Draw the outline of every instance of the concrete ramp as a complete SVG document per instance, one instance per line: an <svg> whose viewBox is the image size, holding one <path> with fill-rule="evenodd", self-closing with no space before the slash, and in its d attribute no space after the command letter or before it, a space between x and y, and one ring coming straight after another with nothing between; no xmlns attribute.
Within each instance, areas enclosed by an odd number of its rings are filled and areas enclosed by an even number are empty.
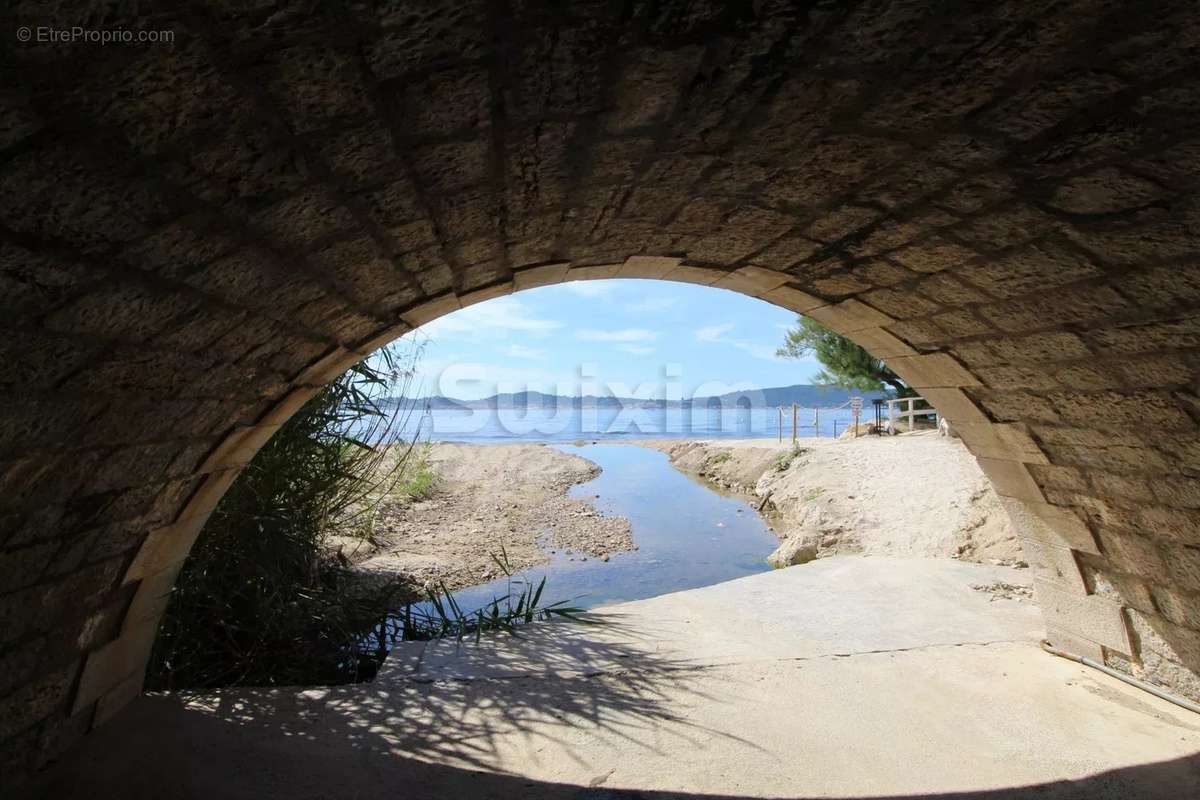
<svg viewBox="0 0 1200 800"><path fill-rule="evenodd" d="M590 616L595 626L561 623L538 625L522 630L520 636L485 637L481 642L445 640L407 644L392 651L376 682L383 686L399 679L421 680L501 678L535 675L584 675L651 664L658 668L711 666L777 659L796 659L916 649L928 646L1036 641L1044 634L1040 614L1032 603L999 599L989 586L1028 583L1028 571L943 560L840 557L698 589L605 607Z"/></svg>
<svg viewBox="0 0 1200 800"><path fill-rule="evenodd" d="M374 684L306 690L250 690L144 698L45 779L45 797L396 798L552 798L556 800L760 798L1102 798L1175 800L1200 796L1200 718L1109 677L1039 651L1040 621L1032 602L1007 598L1028 572L931 559L837 558L715 586L606 608L599 612L603 625L546 624L482 642L413 644L397 649Z"/></svg>

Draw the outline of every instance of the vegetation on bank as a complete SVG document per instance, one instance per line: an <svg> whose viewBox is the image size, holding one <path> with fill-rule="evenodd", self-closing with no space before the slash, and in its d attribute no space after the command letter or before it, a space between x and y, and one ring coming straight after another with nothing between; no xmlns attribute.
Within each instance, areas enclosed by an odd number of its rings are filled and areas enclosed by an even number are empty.
<svg viewBox="0 0 1200 800"><path fill-rule="evenodd" d="M400 437L411 409L379 401L410 381L418 353L388 350L352 368L309 401L267 442L226 493L202 532L177 581L152 657L146 682L151 689L346 682L372 674L382 656L369 634L383 614L412 597L410 588L396 583L366 587L354 580L341 556L324 545L329 534L369 536L379 503L392 492L426 493L434 481L415 443Z"/></svg>
<svg viewBox="0 0 1200 800"><path fill-rule="evenodd" d="M443 637L476 637L490 631L513 631L519 625L541 619L578 619L579 610L563 602L543 603L544 581L536 587L514 577L504 550L492 559L509 579L506 593L478 611L464 611L443 585L427 591L398 580L365 580L355 573L339 547L331 547L330 536L372 539L378 512L385 503L407 505L432 496L439 478L429 459L429 444L403 437L413 407L388 398L405 396L419 353L388 350L350 369L300 409L263 447L218 504L178 578L153 651L147 675L148 689L168 689L344 683L370 679L397 641Z"/></svg>
<svg viewBox="0 0 1200 800"><path fill-rule="evenodd" d="M411 463L402 480L391 491L392 497L407 503L419 502L432 496L437 487L438 481L438 475L428 460L429 444L422 444L416 458L412 459Z"/></svg>
<svg viewBox="0 0 1200 800"><path fill-rule="evenodd" d="M492 555L492 560L507 579L505 595L495 598L481 609L469 612L462 609L444 583L429 594L427 603L407 604L402 614L391 617L382 624L379 631L381 641L427 640L436 638L479 639L483 633L500 632L515 633L518 626L536 621L562 619L589 623L582 608L569 605L565 600L546 604L542 602L546 581L545 575L536 585L515 576L506 551L502 546L501 553Z"/></svg>
<svg viewBox="0 0 1200 800"><path fill-rule="evenodd" d="M797 444L793 443L791 449L780 454L776 457L774 465L775 470L782 472L788 470L794 461L806 451Z"/></svg>

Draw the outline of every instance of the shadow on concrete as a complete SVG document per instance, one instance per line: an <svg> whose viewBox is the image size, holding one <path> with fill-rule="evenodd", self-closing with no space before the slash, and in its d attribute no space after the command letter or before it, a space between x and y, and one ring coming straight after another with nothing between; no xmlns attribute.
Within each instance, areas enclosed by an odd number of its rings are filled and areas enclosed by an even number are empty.
<svg viewBox="0 0 1200 800"><path fill-rule="evenodd" d="M398 708L394 695L352 703L332 689L324 698L308 692L291 707L276 705L274 692L205 699L201 706L180 696L150 696L140 699L64 761L42 776L30 797L93 800L138 800L231 798L238 800L322 798L383 798L577 800L748 800L755 795L683 793L606 787L600 774L587 786L554 783L468 767L472 753L487 746L489 731L463 725L437 708L423 711L420 691L403 699L413 707ZM1200 785L1200 755L1104 772L1081 779L984 791L891 795L892 800L921 797L948 800L1176 800L1193 796ZM597 687L582 680L574 695L575 711L609 714L606 704L621 692L612 685ZM487 686L464 685L461 691L474 702L489 703ZM537 689L526 687L524 695L504 693L503 701L537 699ZM653 714L645 715L643 735L656 729ZM523 712L513 708L506 717L518 722ZM422 757L446 758L435 763Z"/></svg>
<svg viewBox="0 0 1200 800"><path fill-rule="evenodd" d="M241 689L190 695L182 693L144 696L83 741L81 747L40 775L28 795L35 798L147 800L165 798L299 799L304 798L516 798L577 800L747 798L755 796L640 790L606 785L615 772L585 758L587 743L599 733L634 743L637 750L666 757L693 748L759 748L745 739L701 726L679 714L690 706L738 703L736 678L723 683L720 698L703 691L700 665L678 657L648 633L613 625L613 642L603 633L575 636L570 626L539 629L541 634L453 653L453 642L401 650L375 683L311 689ZM1200 755L1104 772L1081 779L994 790L892 796L974 799L1170 800L1198 796ZM500 764L542 775L593 775L578 785L535 779L498 770ZM869 721L863 720L863 736L871 736Z"/></svg>
<svg viewBox="0 0 1200 800"><path fill-rule="evenodd" d="M667 710L666 696L684 694L697 703L720 702L690 685L695 664L647 651L654 644L617 625L625 642L557 634L572 626L545 626L537 639L499 647L463 645L462 657L455 659L461 677L434 682L420 679L421 647L407 650L412 663L391 663L391 673L370 684L304 689L241 689L144 696L38 777L30 796L51 798L294 797L392 796L396 786L425 787L429 797L510 796L516 777L495 783L496 795L478 794L486 771L495 769L497 740L514 735L553 742L572 729L604 730L651 752L692 744L694 725ZM721 737L751 748L751 743L718 731L703 730L705 740ZM454 643L438 642L439 657L445 660ZM529 657L513 659L510 653L530 648Z"/></svg>

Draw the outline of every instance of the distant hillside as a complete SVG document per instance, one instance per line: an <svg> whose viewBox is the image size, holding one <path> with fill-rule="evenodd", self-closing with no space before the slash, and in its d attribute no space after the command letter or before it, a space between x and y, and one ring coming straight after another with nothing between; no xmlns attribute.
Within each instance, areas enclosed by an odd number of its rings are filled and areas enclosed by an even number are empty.
<svg viewBox="0 0 1200 800"><path fill-rule="evenodd" d="M680 401L592 395L572 397L546 394L536 391L500 394L477 400L464 401L440 396L423 397L403 401L417 408L446 409L461 409L588 408L644 408L710 406L771 408L796 404L803 407L829 407L842 405L855 395L862 396L866 402L876 397L889 397L885 392L856 392L823 385L798 384L792 386L732 392L719 395Z"/></svg>

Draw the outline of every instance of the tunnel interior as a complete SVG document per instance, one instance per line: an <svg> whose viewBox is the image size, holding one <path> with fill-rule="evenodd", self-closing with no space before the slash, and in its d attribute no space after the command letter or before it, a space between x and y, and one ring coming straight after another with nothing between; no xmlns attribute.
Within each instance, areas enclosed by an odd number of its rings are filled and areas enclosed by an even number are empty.
<svg viewBox="0 0 1200 800"><path fill-rule="evenodd" d="M136 28L173 31L172 43L5 42L0 114L0 374L0 771L15 774L43 766L141 692L143 668L174 579L213 506L262 443L321 386L381 345L450 311L511 292L566 281L628 276L700 283L747 294L811 317L878 355L955 426L1004 501L1038 570L1037 593L1053 643L1200 699L1200 12L1192 2L1021 2L936 5L912 0L836 3L597 2L281 3L162 3L136 17ZM17 3L12 26L134 27L132 3L54 9Z"/></svg>

